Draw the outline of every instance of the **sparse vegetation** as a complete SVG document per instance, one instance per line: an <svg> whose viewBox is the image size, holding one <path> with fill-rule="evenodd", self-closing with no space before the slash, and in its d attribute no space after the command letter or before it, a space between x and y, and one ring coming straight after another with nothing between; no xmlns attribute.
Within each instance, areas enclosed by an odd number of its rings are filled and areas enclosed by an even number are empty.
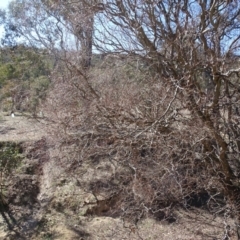
<svg viewBox="0 0 240 240"><path fill-rule="evenodd" d="M44 100L50 81L49 77L53 65L52 61L49 57L44 50L36 49L30 47L26 47L23 45L12 47L3 47L0 49L1 53L0 68L0 91L1 95L0 99L1 103L1 110L10 112L11 111L31 112L31 113L35 114L40 101Z"/></svg>
<svg viewBox="0 0 240 240"><path fill-rule="evenodd" d="M14 184L26 190L16 203L13 194L9 201L14 205L29 202L34 205L38 196L48 231L40 236L47 238L57 237L51 227L56 219L46 221L50 209L55 212L51 215L64 217L72 231L87 239L96 239L91 234L82 230L84 220L91 217L112 220L110 233L95 232L96 238L111 239L116 236L134 239L145 239L157 236L148 232L144 235L143 225L149 221L153 227L162 222L170 224L181 222L188 215L200 210L203 215L216 216L218 220L219 232L213 228L210 235L205 231L194 232L201 239L219 238L226 239L239 239L240 219L240 190L239 177L240 169L239 86L240 14L240 4L236 1L131 1L70 1L59 1L24 0L11 2L7 13L3 19L7 33L3 42L9 45L2 48L3 55L0 67L0 82L3 94L1 99L7 109L14 108L36 113L39 105L44 112L43 122L47 130L44 139L33 144L34 150L28 152L27 158L43 161L38 166L38 174L42 176L40 185L28 175L37 174L33 171L24 172L29 176ZM25 45L13 47L14 39L17 35L26 40ZM29 199L29 191L34 191L34 197ZM23 187L25 182L29 186L28 190ZM119 218L124 222L120 227Z"/></svg>

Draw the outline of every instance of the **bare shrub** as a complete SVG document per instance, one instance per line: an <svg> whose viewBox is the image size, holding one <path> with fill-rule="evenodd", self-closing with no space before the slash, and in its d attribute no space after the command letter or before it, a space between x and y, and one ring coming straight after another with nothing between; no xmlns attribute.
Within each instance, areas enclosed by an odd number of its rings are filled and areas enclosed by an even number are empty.
<svg viewBox="0 0 240 240"><path fill-rule="evenodd" d="M223 196L224 189L220 184L215 172L218 168L218 164L212 156L214 149L207 149L207 143L213 139L208 137L207 130L199 119L190 113L184 105L177 89L160 83L151 75L141 76L142 81L138 81L139 74L137 68L131 68L131 74L138 77L130 79L128 71L124 71L129 64L127 58L125 64L113 69L107 67L103 70L97 67L93 69L90 75L79 76L67 71L60 74L54 74L55 82L47 103L48 116L54 130L52 134L56 148L62 149L58 161L64 165L71 175L76 177L86 192L90 192L97 197L105 195L105 199L118 199L110 204L115 205L103 212L94 211L100 215L121 216L135 222L147 216L152 216L159 220L166 218L173 222L172 209L178 206L187 207L193 206L209 208L215 212L223 207L224 201L220 203L213 195L219 194ZM77 174L86 161L93 167L96 176L86 180ZM103 162L108 162L111 167L105 169L101 168ZM91 85L92 90L86 86L86 82ZM121 81L116 79L116 75ZM96 91L95 95L91 91Z"/></svg>

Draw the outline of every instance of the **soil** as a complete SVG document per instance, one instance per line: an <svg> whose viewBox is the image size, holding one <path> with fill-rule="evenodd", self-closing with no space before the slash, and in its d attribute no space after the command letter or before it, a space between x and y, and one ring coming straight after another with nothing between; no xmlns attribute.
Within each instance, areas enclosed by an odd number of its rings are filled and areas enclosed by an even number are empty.
<svg viewBox="0 0 240 240"><path fill-rule="evenodd" d="M101 204L104 203L104 212L107 202L105 198L101 199L98 195L98 202L92 192L86 192L82 186L78 186L78 181L74 177L64 174L64 165L59 164L57 156L58 154L57 150L52 150L46 149L46 122L42 119L34 119L30 117L16 114L14 118L3 113L0 116L0 141L3 142L7 141L23 143L26 157L18 171L10 180L10 190L9 197L11 212L17 222L16 226L10 231L7 227L6 223L0 215L0 240L21 239L44 240L95 240L99 239L114 240L127 239L138 240L145 239L152 240L156 239L171 240L189 240L197 239L201 240L226 239L233 240L237 239L234 220L230 217L222 216L217 217L202 209L193 208L186 210L179 209L174 214L175 221L171 223L163 221L157 221L150 218L144 219L136 225L124 221L118 217L111 217L102 215ZM79 172L79 178L82 182L110 177L111 173L111 167L102 167L110 163L103 160L93 166L87 164L83 164ZM102 171L98 174L93 170L101 167Z"/></svg>
<svg viewBox="0 0 240 240"><path fill-rule="evenodd" d="M43 119L39 119L33 118L30 116L24 116L20 114L15 114L15 117L11 117L9 114L5 113L0 113L0 141L32 141L39 139L45 135L46 134L45 129L45 125Z"/></svg>

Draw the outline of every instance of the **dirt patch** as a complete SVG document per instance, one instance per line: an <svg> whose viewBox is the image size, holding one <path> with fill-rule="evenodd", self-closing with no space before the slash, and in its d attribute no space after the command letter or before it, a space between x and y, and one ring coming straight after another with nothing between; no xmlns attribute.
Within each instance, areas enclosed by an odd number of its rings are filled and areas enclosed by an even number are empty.
<svg viewBox="0 0 240 240"><path fill-rule="evenodd" d="M143 220L137 225L127 222L126 222L119 218L114 219L110 217L82 217L76 222L77 216L72 216L76 221L70 220L70 216L59 214L51 213L48 218L48 230L41 231L34 239L76 240L96 240L100 239L111 240L120 240L124 239L141 240L145 239L154 240L194 240L192 239L201 240L218 240L223 239L236 240L238 239L235 232L233 219L229 219L226 221L219 217L215 217L203 210L196 209L189 212L179 211L175 212L178 217L178 222L170 224L164 221L160 222L153 220L155 219L148 218ZM67 220L69 224L65 224ZM229 238L223 238L227 236Z"/></svg>
<svg viewBox="0 0 240 240"><path fill-rule="evenodd" d="M15 117L12 117L7 115L3 113L0 113L0 141L30 141L39 139L45 135L46 133L45 129L45 125L43 122L36 119L21 115L15 115Z"/></svg>

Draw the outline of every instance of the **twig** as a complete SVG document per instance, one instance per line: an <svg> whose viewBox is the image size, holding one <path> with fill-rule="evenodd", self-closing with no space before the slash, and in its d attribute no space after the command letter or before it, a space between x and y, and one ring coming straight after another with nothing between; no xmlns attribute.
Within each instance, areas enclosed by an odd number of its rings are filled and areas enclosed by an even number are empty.
<svg viewBox="0 0 240 240"><path fill-rule="evenodd" d="M177 93L178 91L178 87L176 87L176 88L173 99L172 99L167 108L161 117L156 120L153 124L146 128L135 136L135 138L139 137L141 134L147 131L153 127L158 123L160 122L162 118L166 116L167 113L171 107L173 103L176 98Z"/></svg>

